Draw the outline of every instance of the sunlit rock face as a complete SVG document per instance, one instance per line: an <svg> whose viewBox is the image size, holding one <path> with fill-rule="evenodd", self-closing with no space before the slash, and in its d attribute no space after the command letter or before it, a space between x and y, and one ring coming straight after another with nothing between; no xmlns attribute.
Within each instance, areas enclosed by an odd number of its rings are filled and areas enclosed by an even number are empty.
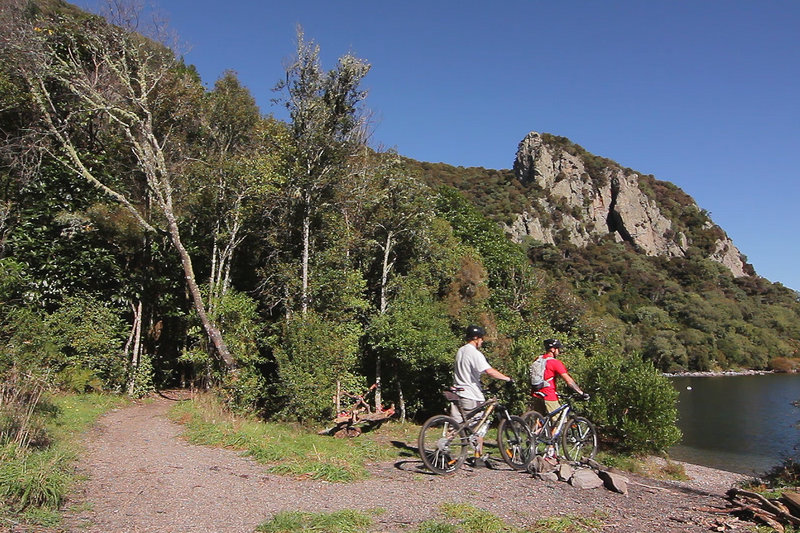
<svg viewBox="0 0 800 533"><path fill-rule="evenodd" d="M534 184L547 193L533 201L533 207L520 214L506 229L517 243L525 237L552 244L566 240L577 246L585 246L603 235L613 234L618 241L628 241L648 256L683 257L691 243L684 234L674 229L672 221L662 212L655 199L645 194L640 185L641 176L630 169L624 169L615 164L602 165L596 162L590 170L583 157L568 152L558 145L548 144L539 133L531 132L519 144L514 167L516 178L526 184ZM716 241L715 250L708 258L725 265L736 277L746 275L744 261L739 251L728 237L720 231L722 237Z"/></svg>

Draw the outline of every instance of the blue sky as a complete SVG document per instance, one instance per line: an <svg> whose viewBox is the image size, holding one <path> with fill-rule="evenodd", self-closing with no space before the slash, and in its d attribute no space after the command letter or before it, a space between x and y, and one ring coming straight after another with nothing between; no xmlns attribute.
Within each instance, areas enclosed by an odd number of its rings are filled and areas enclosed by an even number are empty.
<svg viewBox="0 0 800 533"><path fill-rule="evenodd" d="M760 275L800 291L800 249L796 232L800 226L800 179L797 160L800 142L800 2L767 0L507 1L374 1L322 0L267 1L161 0L157 5L187 47L186 61L195 65L209 88L226 69L235 70L265 112L281 117L282 110L271 105L272 88L282 76L284 62L294 51L296 25L321 46L324 68L333 68L338 57L349 51L373 64L363 86L370 91L366 104L374 116L372 144L418 160L498 169L512 166L518 143L532 130L564 136L593 153L662 180L673 182L693 197L731 237ZM75 3L92 9L97 0L82 0Z"/></svg>

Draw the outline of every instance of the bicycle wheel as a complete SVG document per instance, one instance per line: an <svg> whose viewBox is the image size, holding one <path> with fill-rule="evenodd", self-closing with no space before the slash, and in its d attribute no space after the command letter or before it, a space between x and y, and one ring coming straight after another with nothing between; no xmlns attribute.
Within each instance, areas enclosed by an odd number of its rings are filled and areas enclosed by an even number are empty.
<svg viewBox="0 0 800 533"><path fill-rule="evenodd" d="M598 445L597 433L593 424L588 420L582 417L575 417L570 419L567 425L562 431L561 440L564 456L571 461L580 461L593 458L597 451Z"/></svg>
<svg viewBox="0 0 800 533"><path fill-rule="evenodd" d="M550 437L552 433L551 426L551 420L534 410L525 413L522 417L526 424L529 428L535 441L529 459L536 455L546 455L548 446L552 445Z"/></svg>
<svg viewBox="0 0 800 533"><path fill-rule="evenodd" d="M498 445L501 457L512 469L519 470L525 469L533 449L535 439L528 426L522 418L518 416L511 416L510 419L502 419L499 424L498 429Z"/></svg>
<svg viewBox="0 0 800 533"><path fill-rule="evenodd" d="M418 440L418 451L423 462L428 469L437 474L446 474L454 472L461 467L466 457L468 445L468 438L466 438L465 431L454 418L444 415L438 415L428 419L422 427Z"/></svg>

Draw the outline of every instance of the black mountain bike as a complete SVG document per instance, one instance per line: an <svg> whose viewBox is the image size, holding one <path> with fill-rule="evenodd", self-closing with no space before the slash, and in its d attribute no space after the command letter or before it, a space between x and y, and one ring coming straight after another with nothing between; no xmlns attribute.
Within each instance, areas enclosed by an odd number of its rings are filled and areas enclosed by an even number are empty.
<svg viewBox="0 0 800 533"><path fill-rule="evenodd" d="M499 420L497 442L501 458L514 470L524 470L529 461L535 440L534 436L522 417L511 415L506 407L500 403L496 397L491 398L469 411L462 410L457 393L462 389L453 387L442 392L448 400L455 403L465 422L461 423L448 415L436 415L428 419L423 425L418 440L418 448L422 461L428 469L437 474L448 474L456 471L463 465L470 447L477 452L478 439L486 434L493 416Z"/></svg>
<svg viewBox="0 0 800 533"><path fill-rule="evenodd" d="M526 412L522 417L530 429L535 438L534 452L529 455L529 459L536 455L562 455L569 461L579 462L594 457L598 449L598 441L597 432L594 424L584 417L576 415L571 401L571 397L559 394L558 396L562 404L559 408L545 415L534 410Z"/></svg>

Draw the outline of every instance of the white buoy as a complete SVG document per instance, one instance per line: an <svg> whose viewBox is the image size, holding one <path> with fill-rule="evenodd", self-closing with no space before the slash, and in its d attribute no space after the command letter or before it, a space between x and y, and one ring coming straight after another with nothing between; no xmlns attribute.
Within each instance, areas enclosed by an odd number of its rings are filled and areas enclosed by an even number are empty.
<svg viewBox="0 0 800 533"><path fill-rule="evenodd" d="M692 387L691 386L687 386L686 389L688 390L692 390Z"/></svg>

